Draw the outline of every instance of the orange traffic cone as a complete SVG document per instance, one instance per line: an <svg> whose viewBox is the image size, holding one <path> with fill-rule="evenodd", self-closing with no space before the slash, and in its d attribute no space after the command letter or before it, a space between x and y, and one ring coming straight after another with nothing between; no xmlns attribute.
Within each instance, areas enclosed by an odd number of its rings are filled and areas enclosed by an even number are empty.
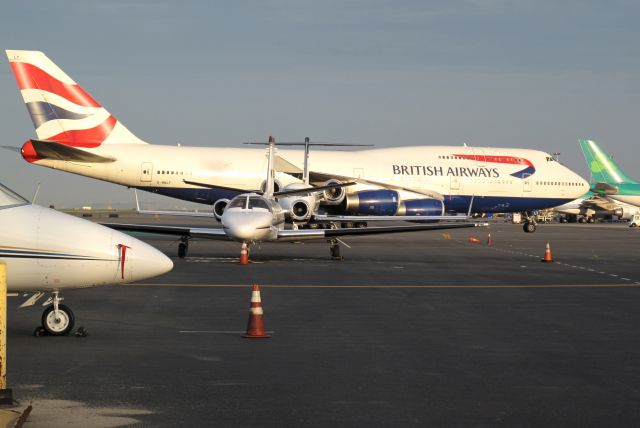
<svg viewBox="0 0 640 428"><path fill-rule="evenodd" d="M252 288L252 294L249 318L246 334L242 336L245 338L270 338L270 335L266 334L263 319L263 311L261 301L259 286L255 283Z"/></svg>
<svg viewBox="0 0 640 428"><path fill-rule="evenodd" d="M487 246L492 246L492 238L490 232L487 237Z"/></svg>
<svg viewBox="0 0 640 428"><path fill-rule="evenodd" d="M249 262L249 258L247 245L244 241L242 244L239 263L242 265L247 265Z"/></svg>
<svg viewBox="0 0 640 428"><path fill-rule="evenodd" d="M551 253L550 246L549 242L547 240L545 253L543 259L540 260L543 262L553 262L553 258Z"/></svg>
<svg viewBox="0 0 640 428"><path fill-rule="evenodd" d="M480 240L476 239L478 238L473 237L469 237L468 240L468 242L478 244L476 243L480 243Z"/></svg>

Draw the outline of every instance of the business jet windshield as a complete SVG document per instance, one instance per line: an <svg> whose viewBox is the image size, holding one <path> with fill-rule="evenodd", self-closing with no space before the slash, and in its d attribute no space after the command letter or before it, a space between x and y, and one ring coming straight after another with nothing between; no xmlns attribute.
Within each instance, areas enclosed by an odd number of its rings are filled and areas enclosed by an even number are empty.
<svg viewBox="0 0 640 428"><path fill-rule="evenodd" d="M30 202L8 188L1 184L0 185L0 207L6 207L20 205L28 204Z"/></svg>
<svg viewBox="0 0 640 428"><path fill-rule="evenodd" d="M240 195L229 202L227 209L233 208L250 209L263 209L269 211L271 211L268 204L264 198L260 196L252 196Z"/></svg>

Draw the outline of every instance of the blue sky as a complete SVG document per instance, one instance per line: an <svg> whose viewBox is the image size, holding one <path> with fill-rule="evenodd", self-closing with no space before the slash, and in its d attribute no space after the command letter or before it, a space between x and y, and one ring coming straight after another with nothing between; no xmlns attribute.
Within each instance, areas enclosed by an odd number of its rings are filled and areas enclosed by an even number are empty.
<svg viewBox="0 0 640 428"><path fill-rule="evenodd" d="M611 153L631 177L640 178L636 167L639 151L635 140L640 102L640 55L639 4L631 1L382 1L150 1L150 0L5 1L0 18L0 37L4 49L41 49L136 134L151 143L208 146L239 146L243 141L263 139L272 134L279 140L312 139L391 146L412 145L461 145L529 148L562 153L561 161L584 176L588 174L576 141L583 136L597 140ZM60 206L131 204L131 194L119 186L27 164L16 153L2 150L0 158L0 181L29 197L41 181L40 203ZM1 145L19 146L35 134L5 58L0 68L0 115L4 138ZM147 197L148 201L170 207L182 205L180 201Z"/></svg>

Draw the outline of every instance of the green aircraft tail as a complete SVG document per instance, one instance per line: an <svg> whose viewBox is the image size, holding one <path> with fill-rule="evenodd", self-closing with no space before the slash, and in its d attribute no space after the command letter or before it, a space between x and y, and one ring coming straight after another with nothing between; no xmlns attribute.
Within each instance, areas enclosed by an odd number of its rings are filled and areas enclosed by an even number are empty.
<svg viewBox="0 0 640 428"><path fill-rule="evenodd" d="M579 143L588 166L594 181L610 184L629 183L638 183L626 175L614 162L607 153L600 148L595 141L587 140L580 140Z"/></svg>

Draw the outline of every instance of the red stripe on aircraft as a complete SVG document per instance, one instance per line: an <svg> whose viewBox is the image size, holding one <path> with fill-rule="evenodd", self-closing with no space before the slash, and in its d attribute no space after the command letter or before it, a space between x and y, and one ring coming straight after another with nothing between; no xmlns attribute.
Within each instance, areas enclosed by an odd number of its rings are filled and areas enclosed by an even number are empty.
<svg viewBox="0 0 640 428"><path fill-rule="evenodd" d="M97 147L110 135L118 120L113 116L109 116L103 123L93 128L87 129L66 131L51 137L45 138L48 140L55 141L70 146L76 147L91 148Z"/></svg>
<svg viewBox="0 0 640 428"><path fill-rule="evenodd" d="M60 96L78 105L89 107L100 107L102 106L88 94L77 84L70 84L64 83L37 67L31 64L22 62L12 62L10 63L20 89L36 89L50 92Z"/></svg>
<svg viewBox="0 0 640 428"><path fill-rule="evenodd" d="M469 160L473 160L481 162L498 163L520 165L533 166L533 164L527 159L510 156L503 156L481 155L455 154L452 156L463 158Z"/></svg>

